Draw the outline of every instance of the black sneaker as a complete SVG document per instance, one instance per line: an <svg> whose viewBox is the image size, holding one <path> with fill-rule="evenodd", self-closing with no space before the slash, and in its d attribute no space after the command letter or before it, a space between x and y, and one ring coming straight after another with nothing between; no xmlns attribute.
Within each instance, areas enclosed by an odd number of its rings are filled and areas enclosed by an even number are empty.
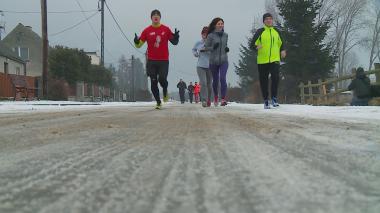
<svg viewBox="0 0 380 213"><path fill-rule="evenodd" d="M267 100L265 100L264 103L264 109L270 109L269 101Z"/></svg>
<svg viewBox="0 0 380 213"><path fill-rule="evenodd" d="M272 97L271 102L272 102L272 106L275 107L279 107L279 105L276 97Z"/></svg>

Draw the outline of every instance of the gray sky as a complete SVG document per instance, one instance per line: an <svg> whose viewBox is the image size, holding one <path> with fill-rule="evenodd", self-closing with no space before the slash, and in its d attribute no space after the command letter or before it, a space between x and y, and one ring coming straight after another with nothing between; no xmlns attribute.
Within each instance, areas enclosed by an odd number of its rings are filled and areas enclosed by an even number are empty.
<svg viewBox="0 0 380 213"><path fill-rule="evenodd" d="M151 23L150 18L150 12L154 9L159 9L162 14L162 22L173 29L177 27L180 31L180 42L178 46L170 47L169 91L176 91L176 85L180 77L187 81L197 81L196 68L196 59L191 55L191 50L195 42L200 39L201 28L206 25L215 17L222 17L225 21L225 29L229 36L230 55L229 53L230 68L228 72L227 81L233 85L237 85L238 77L234 71L234 63L238 62L240 44L245 43L255 17L260 17L264 12L265 0L158 0L140 0L136 1L116 0L107 0L109 6L124 31L132 42L135 32L139 33ZM100 43L88 23L84 22L77 27L56 36L49 36L50 45L63 45L88 51L100 51ZM122 54L128 57L133 54L138 57L143 58L121 35L107 10L106 9L105 26L105 63L116 63ZM49 34L54 34L83 20L84 16L81 12L66 14L48 14L48 28ZM32 26L34 31L41 35L40 14L5 13L6 29L7 34L19 23ZM48 11L80 11L77 1L79 1L84 10L97 10L98 0L48 0ZM7 11L40 11L40 0L1 0L0 10ZM99 37L100 33L100 13L89 20ZM360 53L361 58L360 63L366 65L366 58ZM95 12L89 12L85 14L87 18ZM145 52L145 45L140 51Z"/></svg>
<svg viewBox="0 0 380 213"><path fill-rule="evenodd" d="M186 1L164 0L156 1L150 0L127 1L123 0L107 0L108 4L129 39L133 41L134 33L139 33L150 24L150 12L154 9L159 9L162 14L162 22L173 29L177 27L180 31L180 42L178 46L170 47L170 53L169 90L176 90L175 85L180 77L187 81L196 81L198 78L196 74L196 60L191 53L191 49L196 41L200 39L200 30L204 25L208 25L212 18L219 16L225 20L225 30L229 34L230 58L230 66L227 81L233 85L237 85L238 78L234 71L233 63L237 63L239 54L239 44L245 43L255 17L264 12L265 0L196 0ZM121 35L107 10L106 13L105 26L105 63L116 63L122 53L128 57L132 54L142 58L141 54L136 52ZM88 51L100 51L100 43L86 21L76 28L56 36L49 37L50 45L60 44L75 48L82 48ZM48 28L49 34L53 34L73 25L84 19L83 13L73 13L69 14L48 14ZM29 14L5 13L6 29L7 34L19 23L32 26L34 31L41 35L40 14ZM7 11L40 11L40 0L1 0L0 10ZM80 10L76 0L48 0L48 11L65 11ZM97 9L97 0L78 0L85 11ZM100 14L99 14L89 20L100 37ZM89 12L85 14L89 16L95 12ZM145 46L140 51L145 52Z"/></svg>

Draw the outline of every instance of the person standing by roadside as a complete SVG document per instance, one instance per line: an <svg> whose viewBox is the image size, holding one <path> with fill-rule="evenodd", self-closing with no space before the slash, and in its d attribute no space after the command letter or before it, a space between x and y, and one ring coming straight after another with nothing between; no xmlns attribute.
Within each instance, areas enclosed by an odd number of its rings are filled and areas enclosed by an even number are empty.
<svg viewBox="0 0 380 213"><path fill-rule="evenodd" d="M194 46L192 50L193 55L198 58L197 67L197 72L199 79L201 87L201 92L200 90L202 106L205 107L210 107L211 105L212 80L212 76L211 72L209 68L209 52L205 51L204 49L208 31L208 27L203 27L203 28L201 32L202 40L198 41Z"/></svg>
<svg viewBox="0 0 380 213"><path fill-rule="evenodd" d="M228 34L224 32L224 20L220 18L214 18L210 24L204 50L210 52L210 57L209 61L210 65L210 69L213 76L213 81L214 103L215 107L219 105L219 101L218 92L219 83L220 81L221 99L221 106L226 106L227 104L226 98L227 88L227 84L226 77L229 64L228 63L228 58L227 53L229 52L228 41Z"/></svg>
<svg viewBox="0 0 380 213"><path fill-rule="evenodd" d="M268 88L269 84L268 79L270 73L271 77L271 102L273 107L277 107L279 106L277 98L277 94L279 81L279 71L281 58L286 58L286 51L284 47L284 43L280 34L279 30L273 27L273 16L269 13L263 14L263 19L264 27L257 30L252 40L251 47L257 49L257 61L259 73L259 77L261 90L264 101L264 109L270 109L269 100Z"/></svg>
<svg viewBox="0 0 380 213"><path fill-rule="evenodd" d="M147 42L148 48L147 74L151 80L151 90L156 101L157 102L156 109L160 109L161 107L160 93L159 92L158 84L159 82L163 89L163 101L166 102L169 100L168 91L168 83L167 79L169 68L169 57L168 42L170 41L173 45L177 45L179 41L179 32L176 28L174 34L170 28L162 24L161 23L161 14L159 10L153 10L151 13L152 26L147 27L141 34L139 38L136 33L135 35L134 42L136 47L138 48L142 47L145 42Z"/></svg>
<svg viewBox="0 0 380 213"><path fill-rule="evenodd" d="M353 92L353 98L351 104L351 106L368 106L369 102L371 98L371 85L370 80L366 75L363 68L359 67L356 71L355 76L355 80L354 78L348 87L348 90L352 90Z"/></svg>
<svg viewBox="0 0 380 213"><path fill-rule="evenodd" d="M179 88L179 93L181 104L184 104L185 102L185 92L187 88L187 86L185 82L181 79L180 78L180 82L177 85L178 90Z"/></svg>

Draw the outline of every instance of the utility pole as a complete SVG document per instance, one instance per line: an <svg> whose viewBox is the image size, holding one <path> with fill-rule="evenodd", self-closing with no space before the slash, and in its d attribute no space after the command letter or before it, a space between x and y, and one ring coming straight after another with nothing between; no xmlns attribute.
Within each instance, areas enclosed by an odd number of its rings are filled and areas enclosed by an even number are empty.
<svg viewBox="0 0 380 213"><path fill-rule="evenodd" d="M134 62L135 58L134 60L134 55L132 55L131 65L132 69L131 75L132 81L131 79L132 93L132 101L135 102L135 69Z"/></svg>
<svg viewBox="0 0 380 213"><path fill-rule="evenodd" d="M47 99L48 85L47 86L48 66L48 43L47 24L47 0L41 0L41 7L42 27L42 56L43 74L42 78L43 84L43 97Z"/></svg>
<svg viewBox="0 0 380 213"><path fill-rule="evenodd" d="M100 0L101 2L101 66L104 66L104 8L105 0Z"/></svg>
<svg viewBox="0 0 380 213"><path fill-rule="evenodd" d="M2 10L0 10L0 42L2 39L2 34L5 30L5 25L4 14Z"/></svg>

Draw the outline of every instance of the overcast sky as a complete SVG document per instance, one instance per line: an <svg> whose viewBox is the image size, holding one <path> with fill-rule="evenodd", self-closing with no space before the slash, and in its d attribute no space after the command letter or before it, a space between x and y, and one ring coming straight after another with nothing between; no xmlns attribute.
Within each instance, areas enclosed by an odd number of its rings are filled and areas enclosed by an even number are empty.
<svg viewBox="0 0 380 213"><path fill-rule="evenodd" d="M227 81L233 85L237 85L238 77L234 71L234 63L238 62L240 44L245 43L255 17L260 17L264 12L265 0L137 0L133 1L119 0L107 0L108 5L118 20L122 28L130 40L133 41L134 33L140 34L142 30L150 24L150 12L154 9L159 9L162 14L162 22L173 29L177 27L180 31L180 42L178 46L170 47L169 91L175 91L177 82L181 77L186 81L197 81L196 68L196 59L191 55L191 50L195 42L200 39L200 32L203 26L207 25L215 17L222 17L225 22L225 31L229 34L230 58L230 67L228 71ZM49 41L52 46L59 44L88 51L100 51L100 43L97 37L100 37L100 13L89 20L97 34L96 37L87 21L75 28L58 35L49 37ZM138 57L143 58L121 35L107 10L106 9L105 22L105 63L116 63L122 54L128 57L133 54ZM5 12L3 18L6 22L6 33L10 32L18 23L31 26L36 33L41 34L41 19L40 14L29 14ZM85 17L81 12L62 14L48 13L48 30L51 35L82 21ZM52 12L59 11L77 11L81 10L77 2L79 1L84 10L97 10L99 0L48 0L48 11ZM40 11L40 0L1 0L0 10L7 11ZM87 17L91 16L95 11L85 13ZM140 51L145 52L145 45Z"/></svg>
<svg viewBox="0 0 380 213"><path fill-rule="evenodd" d="M177 27L180 31L180 42L178 46L170 47L170 54L169 89L173 91L179 78L183 78L186 81L196 81L196 59L191 55L191 50L195 42L200 39L201 26L208 25L212 18L219 16L225 20L225 30L229 34L230 58L230 67L227 79L232 85L237 85L238 78L234 71L233 63L238 62L239 45L245 42L251 28L254 17L261 15L264 11L265 0L192 0L188 1L176 0L139 0L135 1L115 0L108 0L107 3L119 22L126 35L133 41L134 33L139 33L150 24L150 12L154 9L159 9L162 14L162 22L173 29ZM84 22L76 28L56 36L49 36L50 45L60 44L75 48L82 48L86 51L100 51L100 43L88 23ZM129 57L132 54L142 58L141 54L135 51L121 35L107 10L106 12L105 23L105 59L106 63L114 63L118 61L119 57L123 54ZM10 32L18 23L31 26L36 33L41 34L41 19L40 14L23 14L6 12L4 18L6 22L6 33ZM49 34L53 34L73 25L84 19L83 13L57 14L48 13L48 28ZM0 10L7 11L40 11L40 0L1 0ZM80 10L76 0L48 0L48 11L67 11ZM96 10L98 6L98 0L78 0L82 6L84 10ZM100 13L89 20L96 32L100 37ZM87 17L95 12L87 12ZM145 52L145 46L140 51Z"/></svg>

